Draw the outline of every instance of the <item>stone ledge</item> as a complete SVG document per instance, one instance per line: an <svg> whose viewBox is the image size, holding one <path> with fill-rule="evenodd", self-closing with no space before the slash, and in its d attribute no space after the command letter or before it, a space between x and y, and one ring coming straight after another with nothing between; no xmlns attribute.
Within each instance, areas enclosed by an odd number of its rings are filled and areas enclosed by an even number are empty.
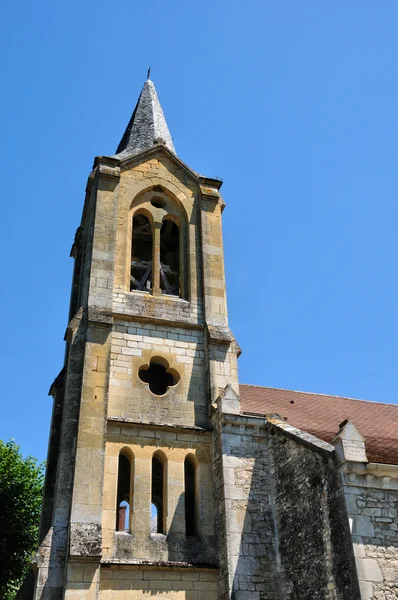
<svg viewBox="0 0 398 600"><path fill-rule="evenodd" d="M364 464L347 462L339 469L344 479L344 486L353 487L371 488L381 490L398 490L398 465L386 465L379 463L372 463Z"/></svg>
<svg viewBox="0 0 398 600"><path fill-rule="evenodd" d="M90 325L111 326L113 325L113 316L110 312L102 310L102 309L91 305L88 309L88 321Z"/></svg>
<svg viewBox="0 0 398 600"><path fill-rule="evenodd" d="M219 192L217 188L204 185L200 184L199 188L200 186L201 195L203 199L213 201L214 203L218 203L221 197Z"/></svg>
<svg viewBox="0 0 398 600"><path fill-rule="evenodd" d="M206 323L206 325L209 341L213 343L221 344L226 345L230 345L234 341L234 337L229 327L216 325L210 323Z"/></svg>
<svg viewBox="0 0 398 600"><path fill-rule="evenodd" d="M390 464L377 463L373 463L369 462L366 466L366 470L370 473L374 474L378 476L387 476L398 479L398 465Z"/></svg>
<svg viewBox="0 0 398 600"><path fill-rule="evenodd" d="M106 420L110 423L116 423L122 425L129 425L137 427L138 426L142 428L153 430L154 429L158 430L175 431L202 433L211 433L212 429L210 428L207 429L196 426L192 426L155 423L156 422L136 421L131 419L114 416L108 416Z"/></svg>
<svg viewBox="0 0 398 600"><path fill-rule="evenodd" d="M112 312L113 318L118 321L129 321L139 323L152 323L155 325L164 325L168 327L173 327L177 329L181 328L186 329L196 329L203 332L204 326L200 323L194 322L187 319L186 321L178 321L174 319L163 319L159 317L144 317L138 314L126 313Z"/></svg>
<svg viewBox="0 0 398 600"><path fill-rule="evenodd" d="M250 427L254 427L265 426L266 422L265 416L256 415L252 415L245 413L241 413L237 415L230 413L221 413L222 417L221 416L222 423L230 424L230 425L239 427L243 425Z"/></svg>
<svg viewBox="0 0 398 600"><path fill-rule="evenodd" d="M120 167L118 166L111 166L104 164L99 164L98 167L98 171L99 175L103 178L119 179L120 177Z"/></svg>
<svg viewBox="0 0 398 600"><path fill-rule="evenodd" d="M119 559L110 557L101 559L101 568L124 567L129 568L134 567L138 569L153 570L171 569L180 570L182 569L210 571L218 570L218 565L206 563L196 563L172 561L151 561L128 559Z"/></svg>

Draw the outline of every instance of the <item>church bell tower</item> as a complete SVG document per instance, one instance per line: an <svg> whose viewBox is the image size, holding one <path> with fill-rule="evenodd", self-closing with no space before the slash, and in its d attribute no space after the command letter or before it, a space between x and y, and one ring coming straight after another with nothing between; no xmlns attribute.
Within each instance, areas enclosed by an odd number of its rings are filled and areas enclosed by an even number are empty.
<svg viewBox="0 0 398 600"><path fill-rule="evenodd" d="M224 393L233 404L238 397L237 357L238 347L228 327L221 223L224 204L220 194L221 181L197 174L178 158L154 85L148 78L115 155L97 157L88 179L81 223L77 231L71 253L75 261L64 367L49 390L54 400L39 547L36 557L35 600L140 600L151 597L173 600L214 600L220 597L220 537L223 524L220 509L222 495L217 482L211 416Z"/></svg>

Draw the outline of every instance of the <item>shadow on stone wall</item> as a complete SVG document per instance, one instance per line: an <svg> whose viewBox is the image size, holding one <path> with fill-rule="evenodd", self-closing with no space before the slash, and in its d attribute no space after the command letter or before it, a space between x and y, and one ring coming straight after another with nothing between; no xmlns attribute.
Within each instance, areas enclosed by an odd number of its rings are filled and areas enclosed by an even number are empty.
<svg viewBox="0 0 398 600"><path fill-rule="evenodd" d="M216 541L214 536L203 535L200 530L200 523L198 523L198 532L194 535L186 535L185 531L185 503L184 494L181 494L178 500L177 509L166 537L166 541L168 549L168 560L173 561L180 561L213 566L217 564L216 547ZM184 527L183 531L181 531L181 522L183 522Z"/></svg>
<svg viewBox="0 0 398 600"><path fill-rule="evenodd" d="M205 372L205 366L206 362L204 358L200 356L197 350L194 351L193 362L194 372L190 379L187 396L187 400L189 403L194 402L194 426L209 429L209 409L207 395L204 391L208 389L209 384L208 379L208 373ZM196 368L200 367L200 371L196 374Z"/></svg>

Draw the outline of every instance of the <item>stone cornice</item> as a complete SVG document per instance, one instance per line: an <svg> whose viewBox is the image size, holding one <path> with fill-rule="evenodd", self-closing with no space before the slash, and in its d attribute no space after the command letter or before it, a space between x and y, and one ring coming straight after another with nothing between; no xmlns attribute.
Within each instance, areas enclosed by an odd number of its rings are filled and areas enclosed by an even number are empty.
<svg viewBox="0 0 398 600"><path fill-rule="evenodd" d="M216 325L208 322L206 322L206 326L209 342L219 344L226 345L230 345L234 341L234 337L229 327L225 326Z"/></svg>
<svg viewBox="0 0 398 600"><path fill-rule="evenodd" d="M200 330L204 330L204 324L197 323L193 323L188 321L181 321L164 319L152 316L146 317L139 315L134 315L126 313L119 313L113 312L112 314L115 321L125 321L143 323L148 323L156 325L163 325L168 327L181 328Z"/></svg>
<svg viewBox="0 0 398 600"><path fill-rule="evenodd" d="M398 479L398 465L389 464L375 463L369 462L367 465L367 470L373 473L378 476L387 476L394 477Z"/></svg>
<svg viewBox="0 0 398 600"><path fill-rule="evenodd" d="M109 424L125 425L135 427L140 427L147 430L159 430L185 433L189 432L205 434L210 434L212 430L211 428L206 429L196 426L191 426L155 423L155 422L138 421L131 419L114 416L108 416L107 420Z"/></svg>
<svg viewBox="0 0 398 600"><path fill-rule="evenodd" d="M99 164L98 167L98 175L103 178L118 179L120 178L120 167L118 166L111 166L107 164Z"/></svg>
<svg viewBox="0 0 398 600"><path fill-rule="evenodd" d="M389 489L398 490L398 465L394 465L378 463L364 463L346 462L339 469L342 474L345 486L362 487L380 489Z"/></svg>
<svg viewBox="0 0 398 600"><path fill-rule="evenodd" d="M193 571L212 571L217 570L219 566L205 563L195 563L171 561L165 561L153 562L140 560L126 559L118 559L110 557L101 559L101 568L107 568L118 567L133 568L149 570L160 570L181 569Z"/></svg>

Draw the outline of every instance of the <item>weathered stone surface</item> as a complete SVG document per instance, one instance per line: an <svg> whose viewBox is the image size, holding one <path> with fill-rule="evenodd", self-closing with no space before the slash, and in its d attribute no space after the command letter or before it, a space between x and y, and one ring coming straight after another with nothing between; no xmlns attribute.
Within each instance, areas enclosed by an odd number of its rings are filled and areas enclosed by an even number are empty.
<svg viewBox="0 0 398 600"><path fill-rule="evenodd" d="M283 596L286 600L290 598L311 599L350 599L359 598L359 592L344 500L338 493L340 485L335 469L333 455L325 456L323 448L314 444L310 449L300 435L294 439L285 437L281 430L270 437L270 451L272 463L271 473L273 481L277 541L283 576Z"/></svg>
<svg viewBox="0 0 398 600"><path fill-rule="evenodd" d="M70 546L69 551L71 556L76 557L92 557L101 556L102 552L102 548L101 529L100 525L91 523L73 523L70 530Z"/></svg>

